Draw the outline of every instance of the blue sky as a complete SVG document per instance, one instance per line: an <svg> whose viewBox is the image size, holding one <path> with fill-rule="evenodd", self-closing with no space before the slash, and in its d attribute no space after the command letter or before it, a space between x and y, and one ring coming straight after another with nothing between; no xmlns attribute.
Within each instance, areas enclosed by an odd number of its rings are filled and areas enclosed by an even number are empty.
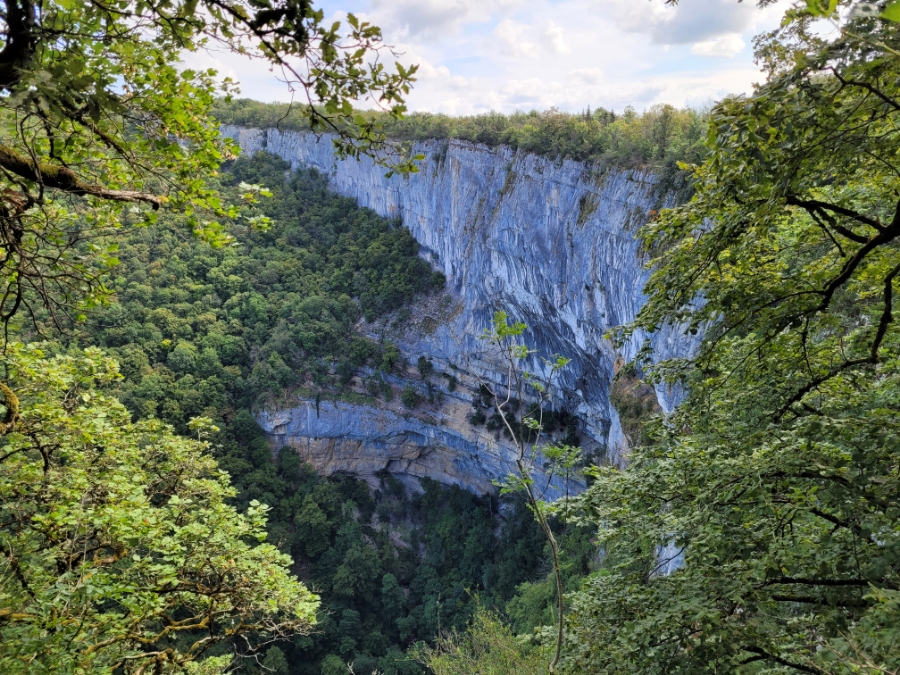
<svg viewBox="0 0 900 675"><path fill-rule="evenodd" d="M757 9L754 0L682 0L676 8L666 6L662 0L328 0L316 3L330 17L342 20L348 10L382 27L386 42L395 46L405 64L419 63L419 79L409 100L410 109L455 114L555 108L572 111L601 106L619 111L629 104L641 110L655 103L702 106L731 93L747 92L762 77L752 58L752 36L776 26L790 1L786 0L764 10ZM290 93L265 67L230 55L208 54L187 59L194 65L213 66L241 83L242 95L262 101L290 100Z"/></svg>

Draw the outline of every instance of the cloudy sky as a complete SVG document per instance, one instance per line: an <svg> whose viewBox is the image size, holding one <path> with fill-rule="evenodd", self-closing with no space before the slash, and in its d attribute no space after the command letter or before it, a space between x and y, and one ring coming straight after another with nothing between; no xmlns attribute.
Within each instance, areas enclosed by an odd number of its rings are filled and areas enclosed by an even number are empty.
<svg viewBox="0 0 900 675"><path fill-rule="evenodd" d="M409 99L410 109L454 114L556 108L571 111L600 106L620 111L628 104L642 110L659 101L676 105L705 105L729 93L746 92L762 78L752 59L752 37L777 25L789 0L760 11L753 0L681 0L679 7L667 7L662 0L320 0L316 5L338 20L349 11L382 27L386 41L396 46L405 64L419 63L418 83ZM230 56L206 55L200 59L241 83L242 95L262 101L291 100L287 88L262 66Z"/></svg>

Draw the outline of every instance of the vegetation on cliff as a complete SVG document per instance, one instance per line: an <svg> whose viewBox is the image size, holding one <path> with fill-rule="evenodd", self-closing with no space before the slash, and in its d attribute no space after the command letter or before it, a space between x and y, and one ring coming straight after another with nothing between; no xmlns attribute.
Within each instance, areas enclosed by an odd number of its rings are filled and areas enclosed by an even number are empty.
<svg viewBox="0 0 900 675"><path fill-rule="evenodd" d="M203 415L226 430L236 413L260 402L260 398L299 388L314 392L340 389L354 371L364 365L390 370L393 347L361 335L358 325L404 306L417 294L440 290L445 280L417 255L418 245L405 228L328 191L323 180L313 171L289 174L286 162L262 154L234 161L220 176L219 183L225 199L260 182L273 194L248 211L247 217L269 217L273 224L263 232L240 225L229 231L241 239L241 246L214 249L193 238L180 237L176 230L138 229L120 240L117 255L126 263L110 277L107 286L117 297L116 305L87 313L86 322L73 326L75 339L107 348L120 362L125 375L117 394L136 417L155 416L184 431L190 418Z"/></svg>
<svg viewBox="0 0 900 675"><path fill-rule="evenodd" d="M705 110L658 105L640 113L630 106L620 114L600 108L573 114L557 110L518 112L507 115L496 112L460 117L428 113L411 113L400 119L390 119L377 113L359 112L363 117L381 120L385 133L395 139L406 141L437 140L447 142L454 140L483 144L494 147L502 145L550 157L629 167L652 167L662 174L662 192L677 190L682 198L688 196L687 175L678 171L677 162L700 162L705 151L703 143L708 123L708 114ZM213 105L212 114L223 123L265 129L272 128L301 131L308 130L309 126L300 111L287 104L265 103L243 99L228 100L220 98ZM434 154L439 158L445 146Z"/></svg>
<svg viewBox="0 0 900 675"><path fill-rule="evenodd" d="M183 54L212 46L261 59L278 69L320 106L306 110L314 126L338 131L338 150L354 157L367 152L378 159L387 139L370 123L354 118L348 101L367 97L399 116L414 69L390 72L369 60L383 49L380 30L351 16L345 25L323 23L324 15L305 0L126 2L44 2L9 0L0 7L0 308L4 382L0 394L0 665L4 672L213 673L227 669L234 656L257 653L259 645L284 634L310 631L317 600L288 570L290 559L262 540L265 509L254 503L240 516L228 502L235 493L202 442L178 437L157 420L136 422L105 388L115 377L115 366L94 351L55 356L8 340L23 324L60 329L84 310L111 299L105 276L118 262L113 234L124 225L158 226L160 218L216 248L233 242L222 223L239 217L238 202L252 203L261 190L249 185L236 202L224 202L212 179L231 150L207 115L214 95L229 91L231 82L218 83L215 71L184 69ZM209 420L193 419L188 428L197 435L209 430ZM264 230L266 220L252 217L244 224ZM305 65L298 72L292 61L300 55Z"/></svg>
<svg viewBox="0 0 900 675"><path fill-rule="evenodd" d="M368 100L390 117L401 115L415 69L386 70L376 57L385 49L379 29L348 15L346 23L324 23L324 14L305 0L175 0L167 3L110 1L41 3L30 0L9 0L0 13L0 170L0 251L0 280L0 324L45 304L61 314L76 313L79 302L94 302L105 297L102 276L116 254L92 243L126 221L155 224L160 210L181 213L179 225L217 247L230 241L222 225L237 214L233 204L223 201L208 180L231 151L231 143L222 141L208 114L214 97L232 91L231 80L218 81L215 71L186 69L181 61L183 54L213 47L266 61L318 105L302 107L311 128L336 132L336 148L343 155L382 158L387 141L376 125L353 115L351 101ZM299 56L305 67L294 68Z"/></svg>
<svg viewBox="0 0 900 675"><path fill-rule="evenodd" d="M808 13L795 13L783 28L758 40L758 54L770 77L751 97L726 99L712 110L708 160L695 169L696 196L685 206L665 212L642 232L649 249L657 251L648 302L626 334L676 321L704 337L697 356L648 366L653 381L680 382L688 393L684 405L645 434L645 443L631 451L629 468L599 467L592 471L593 483L580 502L587 521L599 524L606 568L574 596L567 656L574 672L611 673L894 673L900 666L900 406L900 333L895 320L900 257L900 133L900 62L897 24L857 11L834 39L824 39ZM680 569L669 575L659 571L672 558Z"/></svg>
<svg viewBox="0 0 900 675"><path fill-rule="evenodd" d="M238 223L231 231L242 245L217 249L170 231L141 227L119 240L117 255L123 262L109 273L107 285L117 302L87 312L84 322L73 324L54 348L58 351L74 350L80 343L100 346L121 364L122 377L105 382L105 395L119 397L135 420L154 418L190 435L198 415L220 427L205 431L218 467L228 472L235 492L228 501L242 512L266 503L268 541L290 559L290 570L323 597L314 631L298 631L242 663L241 672L261 672L259 664L282 662L289 673L345 673L349 661L358 673L410 674L424 672L406 648L450 629L461 631L481 604L506 611L523 632L543 623L554 595L545 582L544 545L526 509L513 500L504 501L505 519L499 517L500 502L424 480L424 494L412 494L392 476L382 476L380 491L350 477L327 479L317 476L289 447L275 453L251 414L253 406L287 390L338 396L351 376L365 366L388 373L401 366L395 346L362 336L359 325L405 306L418 294L441 290L444 278L417 255L418 246L406 229L326 190L324 179L312 171L287 174L288 164L264 153L229 163L217 181L224 198L253 184L265 184L272 196L245 210L245 218L268 217L272 222L263 232ZM561 540L572 560L567 579L572 591L589 568L592 549L587 530L560 529ZM388 399L390 388L375 375L373 395ZM431 364L423 359L417 365L422 378L430 373Z"/></svg>
<svg viewBox="0 0 900 675"><path fill-rule="evenodd" d="M322 608L315 633L276 643L293 675L346 674L348 662L358 674L377 671L386 675L417 675L425 672L407 648L430 643L448 630L462 633L481 607L490 607L513 618L524 633L544 623L555 597L547 581L545 542L530 513L518 499L478 497L462 488L445 486L423 478L423 493L412 493L391 474L381 474L379 489L373 491L365 482L349 477L322 478L301 462L293 448L283 448L273 465L270 451L257 453L253 467L236 478L246 495L258 495L272 505L268 538L292 558L299 577L322 595ZM573 592L590 569L593 550L588 529L554 524L570 564L566 579ZM257 672L251 663L244 671Z"/></svg>
<svg viewBox="0 0 900 675"><path fill-rule="evenodd" d="M875 675L900 672L900 331L895 322L900 258L900 68L899 3L810 0L756 45L769 79L750 96L723 100L709 114L705 150L696 149L703 116L662 107L640 115L534 113L453 120L425 115L394 122L351 115L350 100L373 91L400 107L409 75L361 67L380 39L376 29L350 21L361 52L331 50L335 36L304 1L227 13L228 3L169 3L166 13L140 2L130 17L101 2L47 5L7 2L0 65L4 133L0 156L1 319L11 331L73 329L43 346L5 342L0 410L0 665L8 672L265 672L334 675L348 671L413 675L424 662L436 672L532 672L562 633L539 628L530 641L512 638L553 620L554 603L567 613L561 667L571 673ZM315 174L286 177L285 165L263 156L237 162L216 179L225 151L208 116L216 89L210 73L178 73L177 48L195 48L201 38L241 51L247 41L277 66L286 54L318 54L323 111L343 119L347 153L373 150L380 121L399 138L455 138L580 159L674 166L675 158L703 158L693 170L694 199L653 219L641 232L654 265L646 306L619 338L645 335L672 321L703 337L698 354L658 364L642 353L650 382L682 386L686 400L678 410L641 427L636 418L647 409L639 382L622 380L616 398L631 410L629 466L594 466L587 493L566 503L566 524L531 497L544 537L522 504L499 502L426 481L415 496L388 475L374 492L359 480L319 478L288 448L273 455L248 407L270 389L339 387L361 366L392 369L397 350L359 335L356 326L441 286L405 230L328 193ZM501 405L495 419L512 437L536 426L520 415L514 428ZM113 242L103 237L122 225L146 225ZM813 22L826 15L842 30L825 34ZM272 108L248 106L247 116L271 114ZM86 343L111 350L120 367ZM266 182L277 199L260 202ZM245 247L226 248L238 234Z"/></svg>
<svg viewBox="0 0 900 675"><path fill-rule="evenodd" d="M642 113L629 106L620 114L600 108L579 113L566 113L555 109L507 114L492 112L478 115L453 117L444 114L411 113L400 119L384 120L384 130L390 137L409 141L453 139L492 146L504 145L532 153L581 161L604 162L635 166L653 165L671 160L695 161L700 154L709 116L704 110L657 105ZM212 113L220 122L255 128L304 131L310 128L301 111L287 104L258 102L247 99L220 99L213 104ZM362 115L380 118L379 114L362 111Z"/></svg>

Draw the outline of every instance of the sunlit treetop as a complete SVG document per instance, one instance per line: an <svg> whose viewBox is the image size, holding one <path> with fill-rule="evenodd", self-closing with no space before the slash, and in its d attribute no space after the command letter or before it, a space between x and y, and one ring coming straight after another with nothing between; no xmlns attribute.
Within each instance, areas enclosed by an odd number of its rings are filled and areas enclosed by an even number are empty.
<svg viewBox="0 0 900 675"><path fill-rule="evenodd" d="M207 186L207 180L236 149L219 136L217 124L207 114L215 96L235 92L235 84L211 71L186 69L181 59L186 54L203 50L229 51L268 63L298 98L314 132L334 131L338 153L344 156L370 155L391 168L412 169L411 161L391 166L394 158L376 120L366 120L353 113L353 105L367 102L394 116L402 115L415 68L388 71L382 62L386 48L378 28L349 15L345 23L325 24L323 13L306 0L187 0L167 1L97 0L92 2L15 0L0 2L0 314L3 324L18 312L41 306L69 308L77 297L102 297L101 272L116 260L108 249L94 250L88 264L82 254L97 234L126 221L154 223L159 208L174 209L185 215L187 228L216 246L230 242L220 221L238 216L238 210L226 204Z"/></svg>

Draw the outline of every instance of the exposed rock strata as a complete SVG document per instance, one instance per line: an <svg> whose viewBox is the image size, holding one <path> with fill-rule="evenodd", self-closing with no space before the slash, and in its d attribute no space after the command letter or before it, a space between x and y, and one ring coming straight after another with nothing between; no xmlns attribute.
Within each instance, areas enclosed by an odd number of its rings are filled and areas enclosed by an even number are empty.
<svg viewBox="0 0 900 675"><path fill-rule="evenodd" d="M415 414L387 406L378 407L337 401L320 401L318 411L314 401L302 400L297 408L261 413L260 422L278 446L290 446L323 474L350 473L369 479L382 470L417 477L427 477L449 484L457 484L483 494L493 489L492 480L501 478L515 467L508 461L509 450L483 429L472 428L464 417L470 405L463 399L444 400L441 404ZM549 494L555 497L570 491L580 491L581 482L553 479Z"/></svg>
<svg viewBox="0 0 900 675"><path fill-rule="evenodd" d="M418 174L385 178L385 170L369 161L338 161L329 138L300 133L223 127L224 133L237 140L245 152L267 151L298 166L315 167L327 177L332 188L385 216L401 218L436 267L446 273L449 291L462 305L451 320L435 318L422 330L400 335L399 346L413 362L421 354L433 359L438 372L456 368L469 388L477 386L476 376L497 379L496 364L469 356L480 347L476 338L490 322L494 309L502 309L530 326L529 343L542 355L560 354L572 359L560 382L565 407L581 418L587 445L603 449L615 461L627 444L609 394L616 358L632 359L642 335L618 353L604 336L610 328L632 320L645 299L642 292L647 276L635 231L659 205L651 172L619 169L598 170L577 161L556 161L503 147L491 148L458 141L434 141L415 144L413 151L427 155ZM314 464L328 470L366 472L376 467L432 475L446 481L465 483L479 490L511 468L511 450L498 441L489 450L479 438L483 433L461 422L454 436L419 421L399 421L394 412L377 407L336 405L314 424L303 422L306 408L302 403L296 410L265 413L260 419L270 435L301 449ZM652 339L658 357L685 352L693 341L672 330L663 330ZM661 388L656 392L662 410L672 410L676 396ZM542 366L538 360L529 366L537 372ZM359 433L362 427L379 431Z"/></svg>

